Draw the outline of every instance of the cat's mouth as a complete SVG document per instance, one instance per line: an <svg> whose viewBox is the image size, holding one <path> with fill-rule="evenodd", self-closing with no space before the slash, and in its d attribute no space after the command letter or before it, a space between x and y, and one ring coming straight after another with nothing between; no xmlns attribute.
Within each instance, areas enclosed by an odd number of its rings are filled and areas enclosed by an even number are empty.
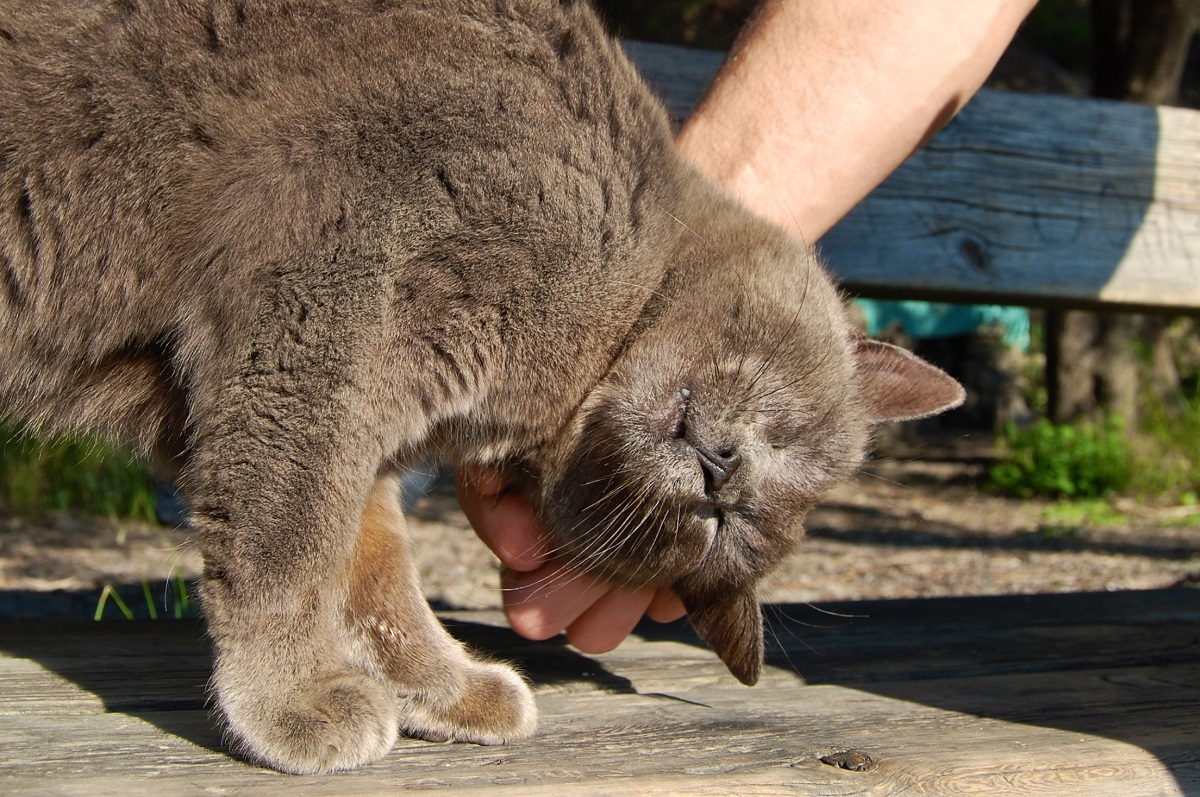
<svg viewBox="0 0 1200 797"><path fill-rule="evenodd" d="M694 514L699 528L702 532L704 537L704 545L695 562L695 568L699 568L708 558L715 546L717 540L725 525L724 511L712 501L704 501L696 507Z"/></svg>

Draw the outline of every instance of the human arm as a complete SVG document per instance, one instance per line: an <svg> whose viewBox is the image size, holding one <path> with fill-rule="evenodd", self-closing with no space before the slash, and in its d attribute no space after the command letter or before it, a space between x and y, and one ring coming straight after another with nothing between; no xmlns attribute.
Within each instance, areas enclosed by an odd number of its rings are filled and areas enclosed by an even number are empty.
<svg viewBox="0 0 1200 797"><path fill-rule="evenodd" d="M986 78L1037 0L766 0L746 26L716 78L676 140L681 151L711 177L738 195L746 206L810 243L817 239L942 126L970 99Z"/></svg>

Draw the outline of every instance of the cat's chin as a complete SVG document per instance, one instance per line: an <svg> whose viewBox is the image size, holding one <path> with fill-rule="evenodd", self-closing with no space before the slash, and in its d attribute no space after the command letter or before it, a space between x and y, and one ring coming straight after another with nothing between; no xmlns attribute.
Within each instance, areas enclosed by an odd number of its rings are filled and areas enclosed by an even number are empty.
<svg viewBox="0 0 1200 797"><path fill-rule="evenodd" d="M697 567L708 557L713 550L724 523L722 510L710 504L703 504L697 509L695 514L697 523L693 524L698 537L704 539L704 548L697 562Z"/></svg>

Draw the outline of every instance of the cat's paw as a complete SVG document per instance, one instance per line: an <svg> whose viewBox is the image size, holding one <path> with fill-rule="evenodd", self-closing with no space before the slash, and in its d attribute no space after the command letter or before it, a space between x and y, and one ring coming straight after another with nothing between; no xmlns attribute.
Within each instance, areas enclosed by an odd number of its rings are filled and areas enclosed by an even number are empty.
<svg viewBox="0 0 1200 797"><path fill-rule="evenodd" d="M401 700L400 730L407 735L433 741L457 741L488 745L500 744L526 738L534 732L537 721L536 706L529 686L518 674L505 664L472 662L463 674L463 687L453 701L414 695Z"/></svg>
<svg viewBox="0 0 1200 797"><path fill-rule="evenodd" d="M381 758L391 750L398 735L399 715L395 697L389 688L364 673L352 671L315 679L308 684L266 697L244 700L232 695L219 694L221 709L227 720L227 740L232 750L249 761L292 774L309 774L352 769Z"/></svg>

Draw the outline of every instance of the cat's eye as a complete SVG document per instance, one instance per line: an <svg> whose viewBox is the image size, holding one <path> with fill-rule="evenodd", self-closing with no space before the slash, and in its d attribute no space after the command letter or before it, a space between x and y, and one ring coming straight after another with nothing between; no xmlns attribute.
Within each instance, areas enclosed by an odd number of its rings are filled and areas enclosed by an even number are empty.
<svg viewBox="0 0 1200 797"><path fill-rule="evenodd" d="M791 448L799 444L803 441L805 433L805 427L792 417L778 418L765 425L764 430L765 441L769 443L772 449L779 450Z"/></svg>
<svg viewBox="0 0 1200 797"><path fill-rule="evenodd" d="M692 392L686 388L681 388L678 396L673 405L668 427L670 439L682 439L686 433L686 416Z"/></svg>

